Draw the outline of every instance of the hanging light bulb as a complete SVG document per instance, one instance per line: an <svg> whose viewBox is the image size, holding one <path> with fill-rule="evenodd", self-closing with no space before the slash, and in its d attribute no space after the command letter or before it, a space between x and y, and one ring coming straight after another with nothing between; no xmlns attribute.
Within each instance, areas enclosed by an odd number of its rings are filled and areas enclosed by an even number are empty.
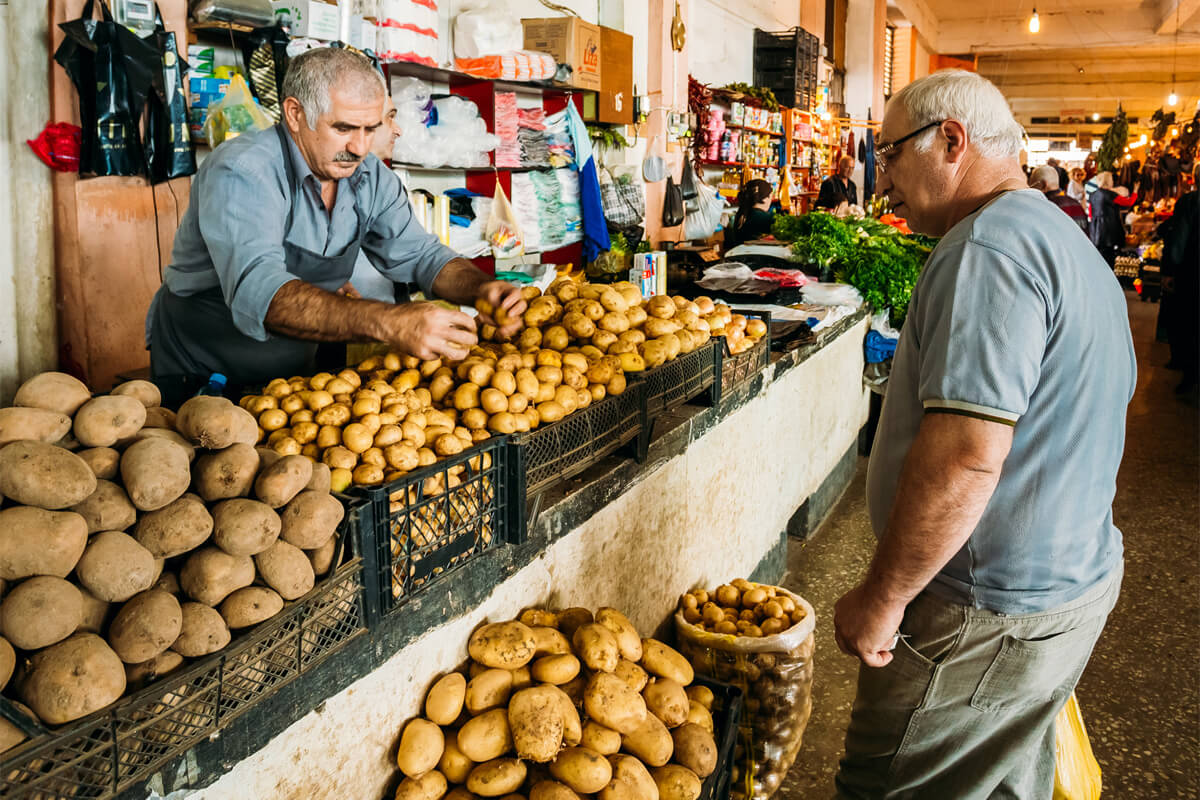
<svg viewBox="0 0 1200 800"><path fill-rule="evenodd" d="M1093 112L1092 116L1092 120L1093 122L1097 122L1100 120L1100 116L1099 112Z"/></svg>
<svg viewBox="0 0 1200 800"><path fill-rule="evenodd" d="M1177 104L1178 100L1177 94L1173 91L1168 95L1167 102L1168 106L1173 106Z"/></svg>
<svg viewBox="0 0 1200 800"><path fill-rule="evenodd" d="M1035 34L1040 31L1040 20L1035 6L1034 8L1028 24L1029 32Z"/></svg>

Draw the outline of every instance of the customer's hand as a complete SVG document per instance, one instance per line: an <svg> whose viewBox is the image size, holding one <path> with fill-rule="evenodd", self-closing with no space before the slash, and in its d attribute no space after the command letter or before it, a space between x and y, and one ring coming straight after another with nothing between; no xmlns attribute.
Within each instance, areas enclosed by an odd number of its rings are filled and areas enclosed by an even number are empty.
<svg viewBox="0 0 1200 800"><path fill-rule="evenodd" d="M522 327L522 318L527 306L520 287L508 282L498 281L491 281L480 285L475 306L480 313L480 318L486 323L496 327L501 337L506 338L510 337Z"/></svg>
<svg viewBox="0 0 1200 800"><path fill-rule="evenodd" d="M857 657L867 666L881 667L890 663L893 657L891 650L905 611L905 606L891 607L877 599L866 585L860 585L843 596L835 605L834 621L836 642L843 653Z"/></svg>
<svg viewBox="0 0 1200 800"><path fill-rule="evenodd" d="M398 304L388 308L380 321L381 331L380 340L424 361L440 358L456 361L466 358L470 348L477 343L474 319L461 311L444 308L432 302Z"/></svg>

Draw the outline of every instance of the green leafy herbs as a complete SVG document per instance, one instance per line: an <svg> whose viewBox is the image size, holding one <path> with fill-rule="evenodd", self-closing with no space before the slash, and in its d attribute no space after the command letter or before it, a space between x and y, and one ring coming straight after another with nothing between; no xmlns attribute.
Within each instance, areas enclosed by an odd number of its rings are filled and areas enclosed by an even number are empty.
<svg viewBox="0 0 1200 800"><path fill-rule="evenodd" d="M899 327L904 323L912 290L923 266L937 241L928 237L902 234L896 228L871 217L840 219L826 212L815 211L801 216L777 215L771 232L776 238L791 243L794 260L802 264L833 268L838 280L856 287L867 302L877 309L890 308L892 324Z"/></svg>
<svg viewBox="0 0 1200 800"><path fill-rule="evenodd" d="M594 144L602 148L613 150L629 148L631 144L620 131L618 127L595 125L588 125L587 129L590 138Z"/></svg>
<svg viewBox="0 0 1200 800"><path fill-rule="evenodd" d="M736 94L741 94L754 101L769 111L780 111L780 105L773 91L765 87L758 87L742 82L734 82L721 87L720 91Z"/></svg>
<svg viewBox="0 0 1200 800"><path fill-rule="evenodd" d="M1100 171L1111 171L1123 155L1125 146L1128 142L1128 121L1120 104L1116 115L1105 133L1100 147L1096 154L1096 162Z"/></svg>

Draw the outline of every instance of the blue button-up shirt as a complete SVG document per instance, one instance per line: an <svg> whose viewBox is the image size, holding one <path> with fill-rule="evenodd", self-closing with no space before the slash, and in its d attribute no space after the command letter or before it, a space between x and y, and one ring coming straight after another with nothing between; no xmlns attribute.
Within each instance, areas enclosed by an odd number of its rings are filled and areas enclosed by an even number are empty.
<svg viewBox="0 0 1200 800"><path fill-rule="evenodd" d="M238 330L259 342L269 338L263 322L271 300L283 284L300 278L288 272L283 244L285 240L317 253L336 256L356 242L358 233L357 201L368 229L362 249L376 270L396 283L417 283L428 296L440 268L458 255L418 224L398 177L373 155L369 155L349 178L340 179L334 208L326 210L320 194L320 185L289 134L285 137L291 151L296 191L292 197L279 138L274 129L239 136L220 145L202 164L193 181L189 205L176 234L170 266L164 272L164 286L175 295L185 296L220 286ZM290 231L284 231L290 209L293 219Z"/></svg>

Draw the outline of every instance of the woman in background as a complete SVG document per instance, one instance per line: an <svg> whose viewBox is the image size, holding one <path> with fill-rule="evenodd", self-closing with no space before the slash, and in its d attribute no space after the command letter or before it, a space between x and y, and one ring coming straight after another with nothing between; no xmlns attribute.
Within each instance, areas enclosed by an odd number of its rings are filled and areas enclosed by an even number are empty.
<svg viewBox="0 0 1200 800"><path fill-rule="evenodd" d="M726 246L730 247L769 235L772 227L774 216L770 211L773 198L773 188L766 180L754 179L746 183L739 192L737 198L737 210L734 218L726 233Z"/></svg>
<svg viewBox="0 0 1200 800"><path fill-rule="evenodd" d="M1067 196L1075 200L1086 209L1088 204L1086 191L1084 184L1086 177L1085 171L1081 168L1075 168L1070 171L1070 181L1068 185L1065 189Z"/></svg>

